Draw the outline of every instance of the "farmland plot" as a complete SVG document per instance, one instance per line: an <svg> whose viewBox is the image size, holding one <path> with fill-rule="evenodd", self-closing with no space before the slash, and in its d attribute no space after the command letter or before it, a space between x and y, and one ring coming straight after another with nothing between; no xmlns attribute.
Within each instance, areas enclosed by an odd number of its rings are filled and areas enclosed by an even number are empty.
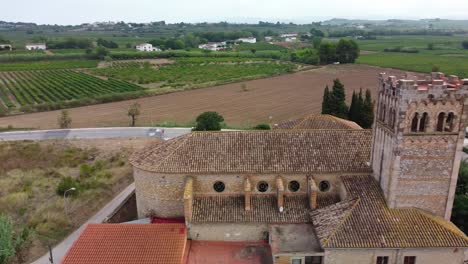
<svg viewBox="0 0 468 264"><path fill-rule="evenodd" d="M83 73L70 70L47 70L45 71L26 71L0 72L0 103L1 107L9 109L30 105L58 103L60 102L93 98L105 95L132 92L144 89L136 85L113 79L103 80Z"/></svg>

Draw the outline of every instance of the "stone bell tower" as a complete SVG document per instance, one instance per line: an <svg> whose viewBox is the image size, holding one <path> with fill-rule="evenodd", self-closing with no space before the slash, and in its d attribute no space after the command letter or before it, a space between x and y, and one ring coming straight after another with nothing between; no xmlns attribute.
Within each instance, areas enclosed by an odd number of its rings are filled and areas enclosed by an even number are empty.
<svg viewBox="0 0 468 264"><path fill-rule="evenodd" d="M374 176L378 181L384 193L389 208L405 208L412 207L421 209L449 220L451 215L465 135L464 131L468 121L468 79L461 80L456 76L445 77L442 73L434 73L424 80L415 80L401 79L381 73L379 79L379 84L377 108L373 129L372 157L371 159Z"/></svg>

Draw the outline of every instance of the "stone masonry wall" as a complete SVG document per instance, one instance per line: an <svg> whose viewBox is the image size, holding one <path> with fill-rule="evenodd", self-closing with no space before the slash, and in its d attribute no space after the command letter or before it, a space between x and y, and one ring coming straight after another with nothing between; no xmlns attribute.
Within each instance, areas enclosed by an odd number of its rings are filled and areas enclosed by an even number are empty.
<svg viewBox="0 0 468 264"><path fill-rule="evenodd" d="M198 223L191 223L188 229L189 239L195 240L216 241L229 241L233 242L238 241L264 241L268 239L268 224L264 223L218 223L214 224L210 223L206 223L202 224Z"/></svg>
<svg viewBox="0 0 468 264"><path fill-rule="evenodd" d="M378 256L389 256L389 264L404 264L404 256L416 256L416 263L429 264L442 264L440 263L460 264L464 264L464 250L455 248L430 248L426 249L325 249L325 257L324 264L347 264L351 263L368 264L375 264Z"/></svg>

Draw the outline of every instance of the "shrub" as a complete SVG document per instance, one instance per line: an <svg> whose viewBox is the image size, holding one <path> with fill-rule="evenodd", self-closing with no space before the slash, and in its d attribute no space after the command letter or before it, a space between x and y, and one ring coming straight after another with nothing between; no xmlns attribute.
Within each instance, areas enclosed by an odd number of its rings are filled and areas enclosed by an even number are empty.
<svg viewBox="0 0 468 264"><path fill-rule="evenodd" d="M217 131L221 130L222 125L221 124L224 120L224 118L216 112L204 112L197 117L196 122L197 122L196 127L192 130L197 131Z"/></svg>
<svg viewBox="0 0 468 264"><path fill-rule="evenodd" d="M76 188L77 189L73 192L69 193L71 195L75 195L78 191L79 187L79 183L73 178L69 176L65 177L63 177L59 183L59 184L56 189L56 193L59 195L64 195L65 191L66 191L72 188Z"/></svg>
<svg viewBox="0 0 468 264"><path fill-rule="evenodd" d="M14 237L13 225L10 218L8 216L1 214L0 217L0 264L6 264L10 258L14 256L15 254L15 249L13 237Z"/></svg>
<svg viewBox="0 0 468 264"><path fill-rule="evenodd" d="M271 128L269 124L259 124L253 128L256 130L271 130Z"/></svg>
<svg viewBox="0 0 468 264"><path fill-rule="evenodd" d="M462 43L462 47L465 49L468 49L468 41L463 41Z"/></svg>

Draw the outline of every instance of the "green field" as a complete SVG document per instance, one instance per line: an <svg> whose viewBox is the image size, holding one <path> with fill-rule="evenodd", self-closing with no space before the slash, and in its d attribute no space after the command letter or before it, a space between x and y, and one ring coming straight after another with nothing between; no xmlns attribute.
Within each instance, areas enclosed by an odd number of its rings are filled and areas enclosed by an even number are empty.
<svg viewBox="0 0 468 264"><path fill-rule="evenodd" d="M251 78L270 76L292 71L296 68L296 64L275 61L255 60L243 58L213 58L200 60L200 58L180 58L173 64L163 65L157 69L153 67L148 63L126 63L123 65L114 62L112 67L100 69L91 70L93 74L119 79L124 81L133 82L140 84L159 83L163 83L162 86L176 87L222 81L226 82Z"/></svg>
<svg viewBox="0 0 468 264"><path fill-rule="evenodd" d="M100 96L139 91L143 89L136 85L112 79L104 80L83 73L70 70L48 70L44 71L30 71L0 72L0 107L10 109L8 110L30 105L58 103L68 101L99 97Z"/></svg>
<svg viewBox="0 0 468 264"><path fill-rule="evenodd" d="M0 71L17 71L38 70L64 69L85 68L95 68L97 65L97 61L93 60L66 60L64 61L49 61L27 62L0 63Z"/></svg>
<svg viewBox="0 0 468 264"><path fill-rule="evenodd" d="M375 40L362 40L358 42L361 50L376 52L372 54L362 54L359 58L357 62L362 64L366 64L384 67L396 68L411 71L430 73L435 66L441 71L447 74L453 74L462 77L468 77L468 50L463 49L461 44L463 40L468 40L468 37L421 36L393 36L389 37L380 37ZM391 49L397 47L408 50L416 50L417 53L384 52L385 49ZM429 44L433 45L432 49L429 49Z"/></svg>

